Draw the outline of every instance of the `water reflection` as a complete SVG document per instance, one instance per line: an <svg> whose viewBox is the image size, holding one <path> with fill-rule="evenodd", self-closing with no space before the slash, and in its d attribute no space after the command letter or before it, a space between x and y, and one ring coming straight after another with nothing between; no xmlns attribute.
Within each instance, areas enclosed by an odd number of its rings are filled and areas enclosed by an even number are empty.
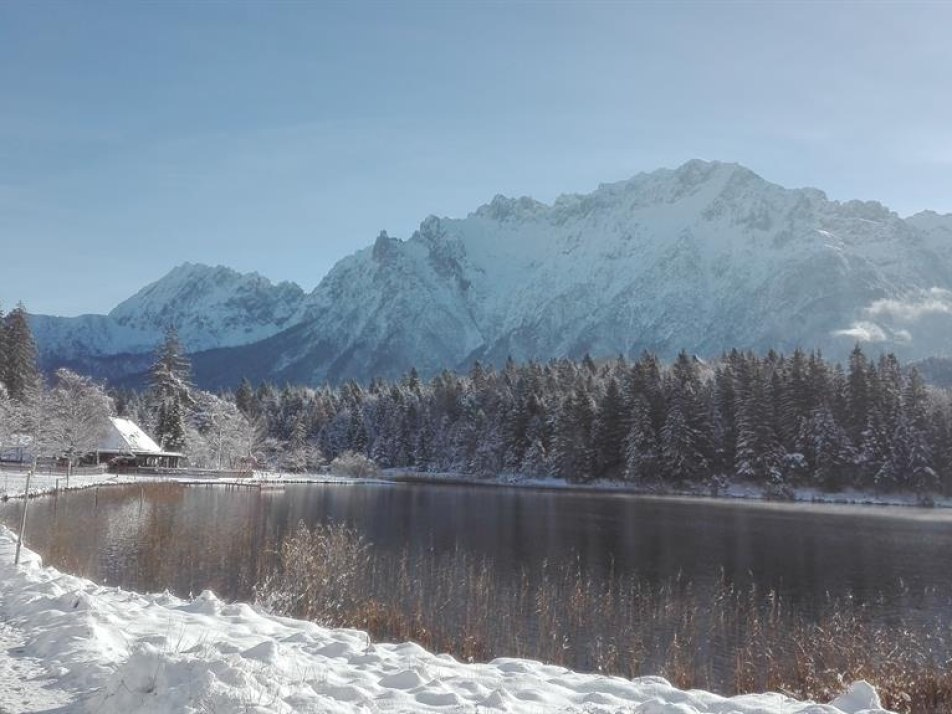
<svg viewBox="0 0 952 714"><path fill-rule="evenodd" d="M227 599L248 599L268 552L295 523L342 522L358 529L379 551L446 554L459 550L477 558L489 558L499 576L517 577L523 569L535 574L543 563L575 562L598 577L633 572L654 583L680 575L701 587L720 578L779 591L788 602L808 613L821 607L831 597L851 597L870 606L878 619L920 613L949 616L948 596L952 591L952 571L945 566L952 547L952 513L911 509L724 502L431 485L288 486L281 490L165 485L113 487L74 492L32 501L26 541L52 564L108 584L149 591L169 589L183 596L209 587ZM0 519L9 525L17 523L20 502L0 504Z"/></svg>

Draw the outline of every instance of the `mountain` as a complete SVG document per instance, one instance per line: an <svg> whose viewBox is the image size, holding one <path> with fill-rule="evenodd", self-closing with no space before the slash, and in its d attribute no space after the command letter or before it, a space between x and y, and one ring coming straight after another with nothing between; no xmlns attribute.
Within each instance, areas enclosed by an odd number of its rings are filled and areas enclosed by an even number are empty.
<svg viewBox="0 0 952 714"><path fill-rule="evenodd" d="M84 315L69 318L39 315L31 316L31 323L44 367L51 368L65 364L105 377L140 371L151 362L151 356L169 324L175 326L184 344L193 351L252 343L279 332L289 325L306 294L299 286L286 282L274 284L256 273L244 274L222 266L214 267L185 263L175 268L161 279L148 285L105 315Z"/></svg>
<svg viewBox="0 0 952 714"><path fill-rule="evenodd" d="M397 375L415 365L424 374L444 368L466 369L475 358L498 364L510 356L518 360L584 355L636 354L645 348L669 357L682 349L709 356L733 347L759 350L819 347L832 356L845 354L858 340L912 359L951 351L948 322L952 309L952 217L926 213L903 219L876 202L833 202L817 189L785 189L738 165L694 160L674 170L664 169L600 187L590 194L561 196L552 205L498 196L463 219L430 217L405 241L381 233L372 245L340 261L309 295L285 287L279 309L242 317L241 309L228 313L227 329L221 313L180 299L171 317L162 311L170 298L152 285L108 316L122 329L161 325L170 317L195 326L205 342L191 342L198 379L212 385L229 384L242 376L308 383ZM191 284L206 277L185 275L172 293L187 294ZM108 332L112 340L128 339L124 332ZM99 324L84 326L96 336Z"/></svg>

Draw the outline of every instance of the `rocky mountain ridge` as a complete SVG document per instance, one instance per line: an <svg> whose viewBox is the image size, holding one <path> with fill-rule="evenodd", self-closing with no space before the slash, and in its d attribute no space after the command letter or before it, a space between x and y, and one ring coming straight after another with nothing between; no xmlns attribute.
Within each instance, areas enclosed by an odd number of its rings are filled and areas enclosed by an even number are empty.
<svg viewBox="0 0 952 714"><path fill-rule="evenodd" d="M835 357L859 341L912 358L952 353L948 330L939 330L952 313L952 217L927 212L903 219L877 202L831 201L818 189L784 189L737 164L697 161L601 186L590 194L561 196L549 206L529 198L496 198L462 219L428 217L406 241L381 233L373 244L340 261L309 295L287 283L275 286L259 276L241 276L228 269L186 265L141 292L106 316L91 316L71 329L34 320L45 365L69 355L115 361L123 344L131 355L146 349L144 336L173 320L193 353L199 378L217 387L242 377L309 383L398 375L413 365L424 373L467 367L475 358L498 364L510 356L518 360L565 356L635 354L645 349L669 356L682 349L709 356L733 347L758 350L818 347Z"/></svg>

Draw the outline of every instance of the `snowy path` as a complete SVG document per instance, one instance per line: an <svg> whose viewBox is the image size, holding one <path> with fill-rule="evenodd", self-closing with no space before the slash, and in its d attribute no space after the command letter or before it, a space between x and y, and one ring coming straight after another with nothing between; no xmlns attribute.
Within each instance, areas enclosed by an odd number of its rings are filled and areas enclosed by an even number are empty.
<svg viewBox="0 0 952 714"><path fill-rule="evenodd" d="M55 679L49 675L41 662L23 654L26 639L23 633L4 622L0 622L0 714L15 714L35 712L48 712L63 708L73 700L72 696L58 687Z"/></svg>
<svg viewBox="0 0 952 714"><path fill-rule="evenodd" d="M680 691L661 678L626 679L578 673L528 660L498 659L486 664L463 664L446 655L434 655L413 644L371 644L363 631L323 628L311 623L271 616L245 604L225 604L207 591L190 602L167 594L145 595L106 587L41 566L38 556L25 549L21 567L11 565L15 540L11 531L0 527L0 700L1 710L109 714L203 712L300 713L403 712L494 712L620 714L848 714L881 712L873 690L861 684L834 706L798 702L776 693L727 698L701 691Z"/></svg>

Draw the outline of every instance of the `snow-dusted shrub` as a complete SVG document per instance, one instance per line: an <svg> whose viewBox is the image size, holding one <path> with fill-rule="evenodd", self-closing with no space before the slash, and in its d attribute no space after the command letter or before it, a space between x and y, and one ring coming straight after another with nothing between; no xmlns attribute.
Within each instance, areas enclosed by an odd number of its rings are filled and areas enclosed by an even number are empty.
<svg viewBox="0 0 952 714"><path fill-rule="evenodd" d="M256 600L266 608L279 614L308 619L323 625L338 626L345 624L351 611L359 606L364 597L360 576L370 568L369 545L356 531L341 524L321 524L309 529L302 521L282 542L279 553L280 562L273 572L261 580L255 589Z"/></svg>
<svg viewBox="0 0 952 714"><path fill-rule="evenodd" d="M332 473L354 477L366 477L375 475L379 472L379 468L373 460L362 454L351 451L345 451L332 461L330 467Z"/></svg>

